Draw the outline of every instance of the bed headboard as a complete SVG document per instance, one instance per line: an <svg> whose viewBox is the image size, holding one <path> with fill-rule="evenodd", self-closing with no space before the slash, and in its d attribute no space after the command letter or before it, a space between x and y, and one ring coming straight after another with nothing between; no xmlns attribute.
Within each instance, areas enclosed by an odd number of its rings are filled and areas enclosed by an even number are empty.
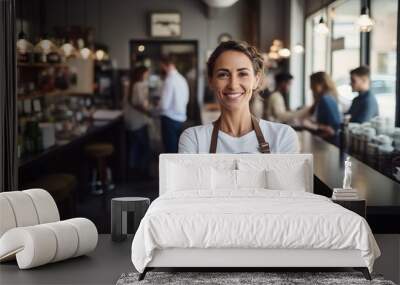
<svg viewBox="0 0 400 285"><path fill-rule="evenodd" d="M159 158L159 196L167 191L166 185L168 177L168 163L171 162L189 167L204 165L219 168L223 167L225 169L238 169L238 165L244 165L255 168L279 169L282 170L282 167L290 168L293 166L301 164L304 169L305 176L304 183L306 185L300 185L308 192L313 193L313 158L312 154L240 154L161 154Z"/></svg>

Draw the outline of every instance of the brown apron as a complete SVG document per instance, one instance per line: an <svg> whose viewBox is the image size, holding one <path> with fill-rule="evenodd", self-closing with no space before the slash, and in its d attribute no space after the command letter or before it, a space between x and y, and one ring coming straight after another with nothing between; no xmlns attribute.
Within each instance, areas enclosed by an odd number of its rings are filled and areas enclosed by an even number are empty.
<svg viewBox="0 0 400 285"><path fill-rule="evenodd" d="M258 148L261 153L270 153L270 150L269 143L265 140L259 125L257 118L252 115L251 118L252 122L252 126L254 130L259 144L259 148ZM209 152L212 153L216 153L217 146L218 134L220 127L220 118L213 123L213 128Z"/></svg>

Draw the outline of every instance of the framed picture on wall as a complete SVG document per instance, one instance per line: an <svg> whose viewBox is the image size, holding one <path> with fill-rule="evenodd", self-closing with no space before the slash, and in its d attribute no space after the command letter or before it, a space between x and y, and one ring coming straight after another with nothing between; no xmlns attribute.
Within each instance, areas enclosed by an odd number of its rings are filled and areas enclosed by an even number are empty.
<svg viewBox="0 0 400 285"><path fill-rule="evenodd" d="M181 37L181 14L178 12L154 12L150 14L150 37Z"/></svg>

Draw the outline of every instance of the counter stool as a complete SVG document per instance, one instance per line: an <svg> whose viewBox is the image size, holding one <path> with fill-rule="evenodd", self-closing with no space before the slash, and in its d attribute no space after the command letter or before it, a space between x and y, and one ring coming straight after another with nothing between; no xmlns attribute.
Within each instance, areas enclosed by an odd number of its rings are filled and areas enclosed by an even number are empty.
<svg viewBox="0 0 400 285"><path fill-rule="evenodd" d="M122 197L118 198L113 198L111 201L111 235L113 241L122 241L126 239L127 235L127 223L128 221L127 216L127 212L133 212L134 216L133 233L134 234L139 226L141 220L144 216L150 204L150 199L142 197Z"/></svg>
<svg viewBox="0 0 400 285"><path fill-rule="evenodd" d="M96 161L96 167L98 175L96 175L96 171L94 171L93 180L94 182L92 186L93 187L91 192L94 194L99 195L103 194L106 189L110 190L114 188L114 185L112 184L111 171L107 166L107 159L114 153L114 148L112 144L108 143L94 143L85 146L85 151L86 155ZM101 188L97 188L98 185Z"/></svg>
<svg viewBox="0 0 400 285"><path fill-rule="evenodd" d="M77 180L75 176L70 174L62 173L54 173L56 174L51 174L40 177L36 180L27 183L22 186L26 189L35 188L42 188L49 192L56 202L62 214L65 215L66 211L68 217L75 217L75 192L77 184Z"/></svg>

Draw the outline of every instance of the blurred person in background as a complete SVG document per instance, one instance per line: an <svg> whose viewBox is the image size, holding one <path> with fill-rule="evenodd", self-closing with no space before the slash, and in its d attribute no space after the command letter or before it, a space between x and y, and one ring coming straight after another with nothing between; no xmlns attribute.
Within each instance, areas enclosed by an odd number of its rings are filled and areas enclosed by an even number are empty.
<svg viewBox="0 0 400 285"><path fill-rule="evenodd" d="M135 176L144 178L149 177L149 167L151 155L149 133L149 126L150 120L149 111L150 107L149 102L149 90L147 82L149 71L147 67L143 66L139 66L134 69L131 76L129 92L125 95L123 103L123 108L125 123L128 135L129 167L135 170Z"/></svg>
<svg viewBox="0 0 400 285"><path fill-rule="evenodd" d="M347 114L351 115L350 122L363 123L369 121L374 117L378 116L379 114L378 104L374 94L371 93L370 88L370 71L369 67L365 66L361 66L357 68L350 71L352 92L358 92L359 95L353 99L352 103L349 110L348 110Z"/></svg>
<svg viewBox="0 0 400 285"><path fill-rule="evenodd" d="M303 123L304 127L316 132L319 135L331 143L338 144L338 130L339 130L342 118L339 110L338 101L338 95L335 84L326 72L316 72L310 76L310 87L313 94L314 102L311 111L314 117L310 120L305 120Z"/></svg>
<svg viewBox="0 0 400 285"><path fill-rule="evenodd" d="M164 150L167 153L178 153L178 143L180 135L181 135L183 122L185 122L187 118L187 106L189 99L189 87L185 78L178 72L172 59L168 56L161 57L160 66L162 71L165 75L165 78L161 93L160 103L161 119L161 131Z"/></svg>
<svg viewBox="0 0 400 285"><path fill-rule="evenodd" d="M293 77L290 73L282 72L275 75L275 91L268 96L266 103L265 112L265 116L267 120L275 122L288 123L292 122L295 119L302 119L309 115L309 108L307 107L301 109L296 111L290 111L288 107L288 99L290 88L292 83Z"/></svg>

